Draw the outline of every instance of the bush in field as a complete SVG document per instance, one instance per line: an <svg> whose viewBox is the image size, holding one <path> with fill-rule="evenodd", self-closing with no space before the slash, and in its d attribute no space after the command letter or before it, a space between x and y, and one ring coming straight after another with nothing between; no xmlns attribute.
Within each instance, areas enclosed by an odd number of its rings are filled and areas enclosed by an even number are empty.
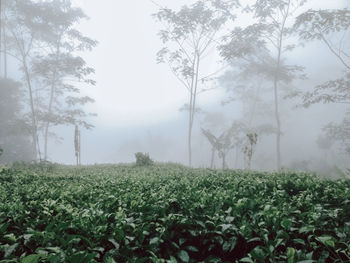
<svg viewBox="0 0 350 263"><path fill-rule="evenodd" d="M153 164L154 162L150 157L148 153L144 153L138 152L139 153L135 153L136 163L137 166L148 166Z"/></svg>

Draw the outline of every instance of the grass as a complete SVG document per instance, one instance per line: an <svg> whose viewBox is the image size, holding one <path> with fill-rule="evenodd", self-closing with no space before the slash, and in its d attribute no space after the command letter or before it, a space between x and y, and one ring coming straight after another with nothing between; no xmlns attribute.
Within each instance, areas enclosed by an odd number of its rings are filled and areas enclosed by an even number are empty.
<svg viewBox="0 0 350 263"><path fill-rule="evenodd" d="M173 164L159 164L148 167L138 167L131 165L98 165L79 168L49 164L40 166L34 165L18 165L8 169L0 167L0 262L69 262L73 263L98 262L302 262L350 262L350 179L332 180L321 179L314 175L288 172L282 173L268 173L237 171L224 171L205 169L193 169Z"/></svg>

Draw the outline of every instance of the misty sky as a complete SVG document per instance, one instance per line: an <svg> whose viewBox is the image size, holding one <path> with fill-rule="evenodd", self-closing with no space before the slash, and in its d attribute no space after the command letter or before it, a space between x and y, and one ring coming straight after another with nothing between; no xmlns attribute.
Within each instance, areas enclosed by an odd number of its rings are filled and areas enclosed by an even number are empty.
<svg viewBox="0 0 350 263"><path fill-rule="evenodd" d="M96 99L96 103L90 109L98 114L97 123L109 126L128 126L136 124L161 121L168 118L173 118L179 114L178 110L186 101L188 93L174 77L165 64L156 64L156 53L162 46L157 33L160 27L150 15L157 11L157 6L147 0L130 0L126 1L104 0L95 1L89 0L74 0L73 2L84 10L91 19L80 25L80 29L87 35L99 41L98 47L94 49L92 53L84 55L89 63L96 69L97 86L90 89L89 94ZM341 7L343 0L314 0L309 3L309 7L332 8ZM162 5L176 9L192 1L178 0L157 0ZM218 91L201 96L200 103L204 103L216 100ZM218 61L214 59L206 63L211 63L214 70Z"/></svg>
<svg viewBox="0 0 350 263"><path fill-rule="evenodd" d="M97 101L87 109L99 115L91 121L96 127L91 131L84 131L83 160L90 163L116 161L116 154L118 147L125 147L130 139L141 135L150 137L171 134L186 137L186 115L179 110L188 99L188 92L174 77L166 64L156 64L156 53L162 48L162 44L157 34L161 26L150 16L158 10L157 6L148 0L130 0L126 1L106 0L72 0L75 5L81 7L90 18L76 27L86 35L99 41L99 45L91 52L82 54L88 64L96 69L95 79L97 86L84 88L85 92ZM324 69L328 65L331 69L338 63L331 55L323 54L321 61L317 61L309 55L312 48L318 48L323 45L319 43L310 45L293 53L299 57L290 59L312 69L317 76L322 64ZM64 138L64 142L60 144L55 144L51 156L54 161L70 163L75 162L67 152L72 152L72 132L71 128L60 128L59 134ZM200 95L198 104L204 106L219 105L222 97L225 93L221 90L215 90ZM314 0L309 2L307 8L338 8L344 6L347 0ZM159 4L175 9L194 1L176 0L157 0ZM218 68L219 58L212 57L206 61L206 67L209 72ZM185 145L183 142L182 156L186 159ZM155 135L151 127L158 129ZM173 157L172 161L182 161ZM133 158L130 154L127 159Z"/></svg>

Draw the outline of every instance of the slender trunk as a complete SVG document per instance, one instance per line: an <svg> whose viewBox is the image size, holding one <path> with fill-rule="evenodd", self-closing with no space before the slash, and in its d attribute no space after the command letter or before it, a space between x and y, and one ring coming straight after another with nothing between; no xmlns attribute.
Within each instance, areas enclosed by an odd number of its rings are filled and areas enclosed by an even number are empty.
<svg viewBox="0 0 350 263"><path fill-rule="evenodd" d="M47 152L48 144L49 128L51 121L50 122L50 117L52 113L52 109L53 105L55 90L56 73L56 69L53 74L53 79L52 81L50 93L50 97L48 109L47 116L48 117L45 124L44 141L44 158L46 161L48 157Z"/></svg>
<svg viewBox="0 0 350 263"><path fill-rule="evenodd" d="M49 127L49 123L48 121L45 125L44 140L44 160L47 161L48 161L47 149L48 147L48 137Z"/></svg>
<svg viewBox="0 0 350 263"><path fill-rule="evenodd" d="M189 128L188 141L189 161L189 166L192 166L192 133L194 120L196 107L196 100L198 83L199 63L199 56L197 50L195 54L194 64L195 70L192 80L191 96L190 111L190 117Z"/></svg>
<svg viewBox="0 0 350 263"><path fill-rule="evenodd" d="M278 80L279 76L278 76L281 63L281 59L283 43L283 36L284 34L286 21L289 15L290 1L289 2L288 7L283 19L283 20L279 34L278 48L277 49L278 55L277 53L276 70L274 76L274 104L275 108L274 110L277 128L276 140L276 144L277 166L277 170L280 171L281 169L281 124L279 112L279 107L278 86Z"/></svg>
<svg viewBox="0 0 350 263"><path fill-rule="evenodd" d="M188 155L189 165L191 168L192 164L192 136L193 118L193 113L194 89L195 76L193 75L191 80L190 93L189 115L188 134L188 146L187 144L188 150ZM196 61L196 54L193 59L192 68L193 72L195 71Z"/></svg>
<svg viewBox="0 0 350 263"><path fill-rule="evenodd" d="M2 27L3 29L2 20L2 0L0 0L0 78L1 76L2 61L1 57L3 56L1 56L2 46Z"/></svg>
<svg viewBox="0 0 350 263"><path fill-rule="evenodd" d="M48 145L49 129L51 121L50 119L51 117L54 100L55 94L56 83L57 69L57 64L52 74L51 86L50 91L50 96L48 108L47 117L48 117L45 124L44 143L44 159L47 161L48 156L47 151ZM55 59L56 65L58 61L60 54L60 44L61 38L60 36L58 42L57 40Z"/></svg>
<svg viewBox="0 0 350 263"><path fill-rule="evenodd" d="M3 42L4 54L3 52L4 60L4 78L7 79L7 47L6 30L6 26L4 22L3 29Z"/></svg>
<svg viewBox="0 0 350 263"><path fill-rule="evenodd" d="M226 167L226 154L224 153L222 153L222 168L223 170L226 169L227 165Z"/></svg>
<svg viewBox="0 0 350 263"><path fill-rule="evenodd" d="M45 124L44 141L44 160L46 160L47 162L48 156L47 154L48 142L49 129L50 123L50 116L52 112L53 101L54 97L54 92L55 88L54 81L52 83L50 94L50 98L48 110L48 114L47 116L48 118Z"/></svg>
<svg viewBox="0 0 350 263"><path fill-rule="evenodd" d="M190 100L189 111L189 118L188 135L188 151L189 165L191 168L192 164L192 125L193 127L192 113L193 95L193 88L191 88Z"/></svg>
<svg viewBox="0 0 350 263"><path fill-rule="evenodd" d="M215 152L215 148L213 146L211 154L211 163L210 168L213 169L214 165Z"/></svg>
<svg viewBox="0 0 350 263"><path fill-rule="evenodd" d="M31 111L32 127L33 150L34 157L37 158L39 154L39 160L41 160L40 146L39 145L37 129L36 115L35 111L33 93L30 76L25 55L22 56L23 60L23 67L25 75L26 82L29 93L30 107Z"/></svg>
<svg viewBox="0 0 350 263"><path fill-rule="evenodd" d="M281 167L281 152L280 148L281 130L281 125L279 113L278 91L278 83L277 76L275 76L274 83L274 104L275 108L274 110L277 128L276 135L276 146L277 164L277 170L280 171Z"/></svg>
<svg viewBox="0 0 350 263"><path fill-rule="evenodd" d="M78 156L79 165L81 165L81 132L79 129L79 158Z"/></svg>
<svg viewBox="0 0 350 263"><path fill-rule="evenodd" d="M191 115L191 111L190 109L189 114L190 114L189 119L188 137L188 151L189 165L191 168L192 164L192 124ZM191 105L192 103L192 94L191 96Z"/></svg>
<svg viewBox="0 0 350 263"><path fill-rule="evenodd" d="M235 153L234 168L237 169L238 165L239 151L239 150L237 147Z"/></svg>

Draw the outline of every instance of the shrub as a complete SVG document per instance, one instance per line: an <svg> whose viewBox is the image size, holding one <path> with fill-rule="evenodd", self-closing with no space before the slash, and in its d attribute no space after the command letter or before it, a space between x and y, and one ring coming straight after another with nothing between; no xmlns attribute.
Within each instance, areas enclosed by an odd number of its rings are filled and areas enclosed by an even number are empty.
<svg viewBox="0 0 350 263"><path fill-rule="evenodd" d="M153 164L154 163L152 159L150 157L148 153L144 153L138 152L139 153L135 153L136 163L137 166L148 166Z"/></svg>

